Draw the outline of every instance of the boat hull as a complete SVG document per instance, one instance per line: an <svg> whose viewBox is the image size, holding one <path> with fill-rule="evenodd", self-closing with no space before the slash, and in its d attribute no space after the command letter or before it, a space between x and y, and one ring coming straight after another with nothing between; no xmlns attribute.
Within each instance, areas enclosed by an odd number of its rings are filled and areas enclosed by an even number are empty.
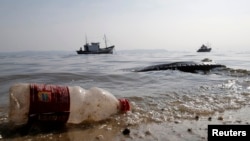
<svg viewBox="0 0 250 141"><path fill-rule="evenodd" d="M97 51L90 51L78 50L76 51L78 55L79 54L113 54L113 50L115 46L111 46L106 48L101 48Z"/></svg>
<svg viewBox="0 0 250 141"><path fill-rule="evenodd" d="M200 49L196 51L198 52L210 52L211 50L211 48L207 48L209 49Z"/></svg>

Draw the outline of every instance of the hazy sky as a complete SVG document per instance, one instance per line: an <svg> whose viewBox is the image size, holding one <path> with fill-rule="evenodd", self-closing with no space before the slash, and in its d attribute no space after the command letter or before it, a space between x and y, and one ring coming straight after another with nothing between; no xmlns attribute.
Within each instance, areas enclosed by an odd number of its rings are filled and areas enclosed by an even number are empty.
<svg viewBox="0 0 250 141"><path fill-rule="evenodd" d="M116 50L139 49L157 49L195 51L204 43L209 42L212 46L213 50L250 50L250 0L0 0L0 47L2 51L27 50L76 50L85 43L85 36L86 34L89 42L103 42L103 36L106 35L110 44L115 44Z"/></svg>

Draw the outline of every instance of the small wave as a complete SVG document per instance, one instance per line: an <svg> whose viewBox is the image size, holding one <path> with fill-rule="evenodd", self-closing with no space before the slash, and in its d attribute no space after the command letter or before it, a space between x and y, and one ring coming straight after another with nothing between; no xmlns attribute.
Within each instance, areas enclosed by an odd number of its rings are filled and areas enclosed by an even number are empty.
<svg viewBox="0 0 250 141"><path fill-rule="evenodd" d="M238 109L244 106L249 103L250 99L250 92L239 93L235 92L233 87L237 87L235 82L228 82L228 83L217 87L217 88L221 87L221 89L230 89L233 91L226 94L206 93L198 95L187 94L185 95L181 95L174 93L168 94L164 94L160 97L152 97L148 96L142 97L129 97L132 104L132 112L122 119L128 124L135 125L147 122L154 122L159 123L157 122L173 121L177 119L194 119L195 116L209 116L214 114L218 112L223 112L227 110ZM221 90L222 93L225 90ZM120 121L120 116L119 119Z"/></svg>

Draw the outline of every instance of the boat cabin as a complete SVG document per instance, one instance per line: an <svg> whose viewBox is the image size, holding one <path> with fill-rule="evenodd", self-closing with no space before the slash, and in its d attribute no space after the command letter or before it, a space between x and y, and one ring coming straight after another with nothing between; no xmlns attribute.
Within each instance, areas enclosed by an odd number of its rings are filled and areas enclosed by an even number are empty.
<svg viewBox="0 0 250 141"><path fill-rule="evenodd" d="M84 45L84 50L86 51L95 52L99 51L100 47L100 43L98 42L96 43L91 43L91 45L88 44L88 43Z"/></svg>
<svg viewBox="0 0 250 141"><path fill-rule="evenodd" d="M207 45L202 44L202 46L196 51L199 52L210 52L211 50L212 49L206 46Z"/></svg>
<svg viewBox="0 0 250 141"><path fill-rule="evenodd" d="M203 44L202 43L201 49L207 49L207 46L206 46Z"/></svg>

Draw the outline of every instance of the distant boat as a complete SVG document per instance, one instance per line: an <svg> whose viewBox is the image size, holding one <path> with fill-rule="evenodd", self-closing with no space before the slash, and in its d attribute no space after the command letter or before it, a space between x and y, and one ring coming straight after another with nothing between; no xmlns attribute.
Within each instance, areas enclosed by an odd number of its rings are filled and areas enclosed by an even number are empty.
<svg viewBox="0 0 250 141"><path fill-rule="evenodd" d="M113 50L115 46L114 45L110 46L107 46L106 36L104 34L105 46L104 48L100 48L100 43L98 42L94 42L96 43L92 42L93 43L89 44L86 39L86 43L87 44L83 45L84 49L84 51L81 46L80 49L76 51L78 55L79 54L113 54Z"/></svg>
<svg viewBox="0 0 250 141"><path fill-rule="evenodd" d="M210 52L212 48L210 48L207 46L203 44L197 51L198 52Z"/></svg>

